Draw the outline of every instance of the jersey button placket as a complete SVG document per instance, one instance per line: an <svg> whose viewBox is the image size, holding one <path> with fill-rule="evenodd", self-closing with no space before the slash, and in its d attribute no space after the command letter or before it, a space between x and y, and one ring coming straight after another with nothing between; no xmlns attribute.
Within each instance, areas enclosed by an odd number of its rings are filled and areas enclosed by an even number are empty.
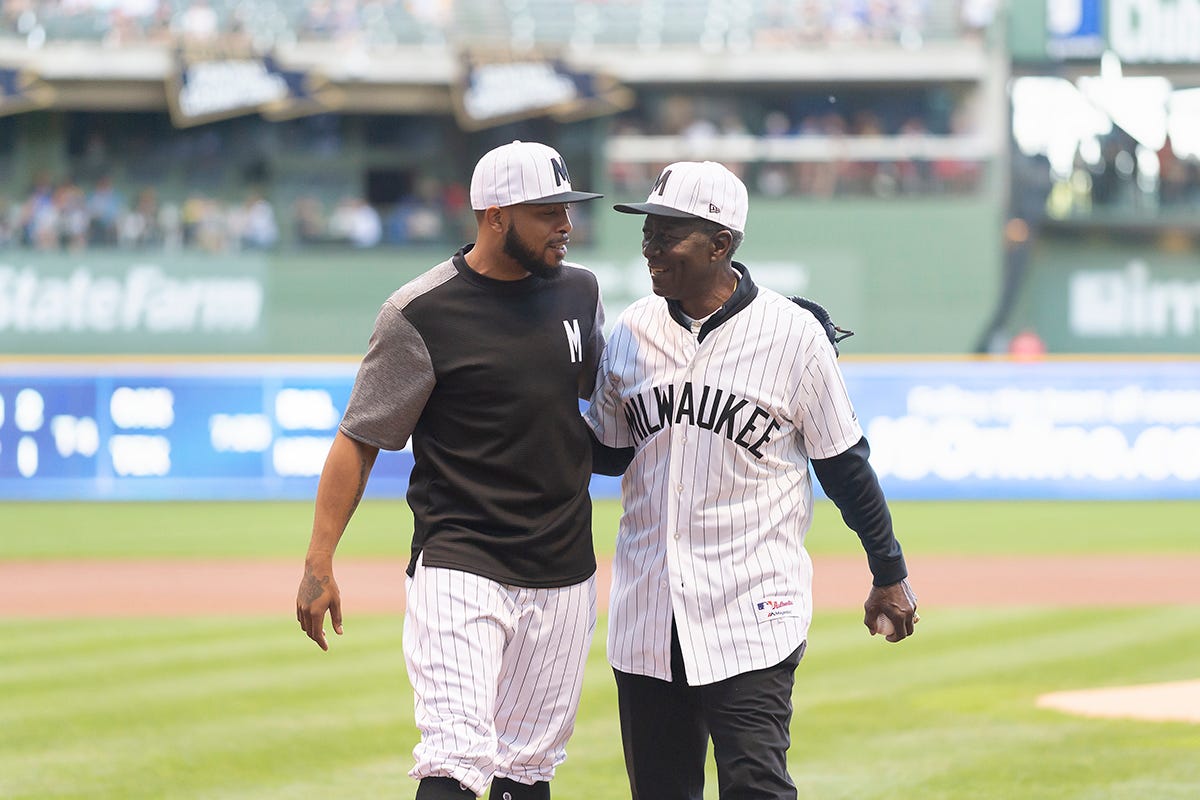
<svg viewBox="0 0 1200 800"><path fill-rule="evenodd" d="M670 478L675 490L677 500L673 538L682 548L681 533L689 517L689 505L685 499L686 488L681 478L685 451L682 446L672 447ZM689 360L684 370L684 380L692 383L699 359L701 343L694 340L689 342ZM674 427L672 436L676 436L678 445L686 445L689 441L687 428L682 426Z"/></svg>
<svg viewBox="0 0 1200 800"><path fill-rule="evenodd" d="M686 429L680 425L672 425L670 432L671 443L666 480L669 491L674 495L675 503L668 503L668 524L667 533L675 547L667 547L668 557L668 578L677 588L681 586L681 562L686 558L685 545L682 540L682 532L688 523L688 512L686 487L683 480L683 446L688 440ZM685 381L690 381L695 351L692 350L687 364L677 373L682 380L676 378L676 385L680 386ZM666 581L663 588L667 588Z"/></svg>

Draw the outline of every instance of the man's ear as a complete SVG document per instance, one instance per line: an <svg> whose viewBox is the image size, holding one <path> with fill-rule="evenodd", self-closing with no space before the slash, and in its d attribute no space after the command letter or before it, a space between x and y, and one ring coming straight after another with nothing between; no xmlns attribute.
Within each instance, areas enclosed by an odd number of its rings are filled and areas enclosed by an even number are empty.
<svg viewBox="0 0 1200 800"><path fill-rule="evenodd" d="M505 229L507 222L507 217L505 212L498 206L491 206L483 212L483 224L501 234Z"/></svg>
<svg viewBox="0 0 1200 800"><path fill-rule="evenodd" d="M712 236L710 240L712 248L712 260L717 261L725 259L729 257L733 241L732 233L728 230L721 230Z"/></svg>

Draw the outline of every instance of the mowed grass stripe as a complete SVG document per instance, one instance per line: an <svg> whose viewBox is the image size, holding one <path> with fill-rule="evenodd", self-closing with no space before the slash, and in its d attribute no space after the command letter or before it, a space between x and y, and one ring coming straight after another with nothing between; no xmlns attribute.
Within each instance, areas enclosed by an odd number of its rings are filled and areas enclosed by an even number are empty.
<svg viewBox="0 0 1200 800"><path fill-rule="evenodd" d="M208 697L222 696L227 713L254 712L266 697L292 692L299 699L308 691L306 680L313 670L312 658L336 659L321 652L298 631L276 620L250 619L230 621L189 620L151 626L114 647L112 639L86 650L66 648L61 653L43 653L41 665L26 658L23 665L0 667L0 688L10 700L0 707L0 723L40 721L51 734L64 719L100 721L144 709L197 706L203 712ZM365 618L366 630L357 640L338 639L334 646L354 662L354 677L381 683L404 681L404 665L396 619ZM327 688L325 695L350 703L359 697L353 681ZM370 652L359 652L368 636L372 644ZM104 623L113 630L124 623Z"/></svg>
<svg viewBox="0 0 1200 800"><path fill-rule="evenodd" d="M1200 745L1200 726L1077 719L1034 707L1037 695L1052 690L1165 680L1200 674L1200 645L1179 642L1178 632L1196 609L1157 608L1123 611L1110 621L1080 610L993 612L980 620L976 611L936 614L917 637L863 664L863 651L847 640L841 626L834 631L844 642L835 647L818 638L827 625L818 626L810 656L798 671L792 768L810 792L800 797L885 797L884 776L895 781L893 790L902 796L956 800L963 798L1192 798L1200 787L1200 760L1180 757L1179 750ZM1156 794L1123 794L1112 788L1150 776ZM1155 732L1161 739L1151 752L1141 743ZM1161 757L1167 743L1176 751L1174 757ZM1096 753L1103 753L1100 765L1092 765Z"/></svg>
<svg viewBox="0 0 1200 800"><path fill-rule="evenodd" d="M10 622L20 636L21 650L6 655L5 661L0 664L0 680L11 669L25 662L43 663L47 655L52 654L65 663L76 657L88 658L98 651L111 652L114 633L114 621L107 619L70 619L56 621L52 626L36 620ZM181 628L186 631L186 638L178 643L181 647L189 643L202 650L208 658L216 656L224 649L255 646L246 631L260 630L267 633L276 633L279 625L288 622L283 615L276 619L249 616L242 618L224 619L197 617L188 620ZM153 663L160 655L147 646L161 641L163 626L179 627L182 623L166 619L145 618L127 626L121 621L121 641L130 664L136 664L140 658ZM241 631L237 637L230 638L231 629ZM299 630L298 623L291 622Z"/></svg>
<svg viewBox="0 0 1200 800"><path fill-rule="evenodd" d="M291 558L299 564L307 546L312 518L312 502L232 503L9 503L0 504L0 560L73 558L96 559L139 558ZM892 507L897 533L911 558L924 554L1015 554L1200 553L1196 522L1200 517L1200 501L1092 502L1041 501L1023 502L893 502ZM405 501L369 499L362 502L339 547L339 557L408 558L413 519ZM835 506L818 501L807 545L814 554L861 554L858 538L845 527ZM598 500L593 503L595 546L599 556L613 554L621 508L615 500Z"/></svg>
<svg viewBox="0 0 1200 800"><path fill-rule="evenodd" d="M192 557L271 558L286 556L303 557L313 522L313 502L75 502L0 502L3 535L0 539L0 560L62 558L187 558ZM408 555L413 527L411 512L404 500L365 500L359 507L339 551L344 554L400 557Z"/></svg>
<svg viewBox="0 0 1200 800"><path fill-rule="evenodd" d="M1193 798L1200 783L1200 726L1078 719L1033 707L1042 691L1160 680L1182 680L1200 675L1200 644L1187 637L1196 608L1142 608L1103 612L1023 608L1008 610L932 610L921 624L920 635L896 647L867 636L856 612L818 614L808 654L797 673L791 765L803 798L1013 798ZM323 654L287 620L104 620L108 638L96 638L90 653L74 650L68 661L77 674L64 688L60 671L39 682L33 665L26 662L17 681L6 671L4 723L0 728L0 796L8 798L284 798L313 796L411 798L416 786L406 776L416 738L395 617L362 617ZM627 798L611 674L605 662L603 619L589 661L579 722L554 792L559 797ZM19 650L23 633L79 623L4 623L0 631ZM41 655L48 666L64 655L47 646ZM86 674L104 673L89 697Z"/></svg>
<svg viewBox="0 0 1200 800"><path fill-rule="evenodd" d="M411 699L405 678L394 618L363 619L357 643L341 638L340 658L321 653L296 630L264 619L245 624L224 624L228 651L246 656L231 658L212 642L213 659L198 658L189 621L136 625L144 662L162 654L157 675L129 671L90 690L82 686L26 685L5 711L11 716L0 735L0 774L24 771L38 787L28 797L150 797L217 796L262 782L264 772L276 783L281 772L308 774L316 751L345 765L396 758L395 742L413 733ZM75 657L82 670L99 673L123 659L130 647L121 635L132 624L113 621L110 654L100 649L90 658ZM0 778L0 797L26 796ZM216 622L206 621L198 627L205 640ZM182 659L169 657L174 648L187 653Z"/></svg>
<svg viewBox="0 0 1200 800"><path fill-rule="evenodd" d="M394 748L412 726L400 716L388 716L382 721L350 708L337 715L323 714L321 720L292 717L278 709L264 713L261 724L235 718L203 724L184 718L157 725L143 725L111 741L103 734L98 738L80 738L65 746L23 758L21 770L29 777L23 784L0 776L0 796L28 798L77 797L115 800L126 798L206 798L240 794L253 787L249 793L265 799L278 796L275 787L319 770L319 777L306 779L307 788L353 785L348 781L333 780L339 771L392 761L395 766L392 788L410 783L403 775L410 760L407 750ZM376 791L360 794L363 787L331 796L354 797L389 797L381 784Z"/></svg>
<svg viewBox="0 0 1200 800"><path fill-rule="evenodd" d="M1068 609L962 610L930 612L917 627L918 635L894 648L873 637L865 661L861 639L865 629L816 627L809 640L809 654L831 668L825 689L818 697L845 702L875 692L871 682L883 670L900 669L913 683L900 686L906 690L936 688L940 691L952 690L961 683L973 691L985 679L1021 691L1045 691L1076 687L1082 682L1098 686L1171 680L1178 672L1171 666L1178 658L1200 660L1200 638L1181 638L1178 632L1195 623L1196 607L1154 607L1130 609ZM1067 683L1059 685L1049 677L1061 673ZM964 701L954 698L950 704L958 709Z"/></svg>
<svg viewBox="0 0 1200 800"><path fill-rule="evenodd" d="M242 665L277 661L278 654L267 649L254 637L262 635L267 642L289 627L287 618L244 617L231 619L192 618L185 621L140 620L139 629L122 635L121 649L112 649L114 620L93 620L80 631L75 621L55 622L79 633L78 641L67 635L56 637L58 647L45 640L37 647L26 647L26 636L33 638L46 629L46 623L31 621L10 623L23 645L19 651L7 654L0 668L0 687L23 679L52 682L61 689L76 683L81 686L98 687L147 674L161 674L193 665L209 669L229 668L235 670ZM303 642L316 650L316 645L307 640L296 623L291 620L290 631L295 633L294 641L286 643L298 650ZM178 640L163 644L163 624L185 631ZM395 648L399 649L401 622L397 616L389 632ZM334 636L330 626L329 635L335 646L354 639ZM104 636L96 634L97 627L105 630ZM348 630L353 632L358 616Z"/></svg>

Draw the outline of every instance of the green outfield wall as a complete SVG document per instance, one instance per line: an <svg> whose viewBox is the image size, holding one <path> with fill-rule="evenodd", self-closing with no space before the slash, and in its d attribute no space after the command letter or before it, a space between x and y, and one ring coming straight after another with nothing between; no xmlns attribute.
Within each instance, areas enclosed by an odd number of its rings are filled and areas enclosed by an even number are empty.
<svg viewBox="0 0 1200 800"><path fill-rule="evenodd" d="M361 250L336 248L260 254L205 255L193 253L98 251L76 254L0 250L0 352L7 354L360 354L380 304L398 286L448 255L452 247ZM972 198L917 198L900 201L814 202L754 200L746 241L738 255L762 284L786 293L804 294L825 303L839 323L858 334L847 347L856 353L969 353L995 303L1000 275L998 233L1002 223L995 202ZM611 317L649 288L640 249L640 217L615 214L602 207L589 224L591 243L572 246L571 258L596 270Z"/></svg>
<svg viewBox="0 0 1200 800"><path fill-rule="evenodd" d="M1200 353L1200 252L1190 246L1164 247L1151 240L1117 236L1047 236L1043 236L1034 248L1014 318L1014 328L1025 327L1035 329L1052 352L1085 353Z"/></svg>

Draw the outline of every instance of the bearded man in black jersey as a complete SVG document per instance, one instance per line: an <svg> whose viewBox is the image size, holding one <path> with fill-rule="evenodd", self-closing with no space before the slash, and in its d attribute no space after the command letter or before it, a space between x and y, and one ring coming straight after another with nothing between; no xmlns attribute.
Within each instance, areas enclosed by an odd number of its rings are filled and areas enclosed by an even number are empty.
<svg viewBox="0 0 1200 800"><path fill-rule="evenodd" d="M477 241L399 289L384 303L318 486L313 530L296 602L299 626L323 649L328 649L323 620L328 612L334 632L342 634L342 603L332 567L334 550L360 500L379 449L401 450L411 438L414 458L408 493L415 526L407 574L404 649L421 737L410 775L420 781L417 800L482 797L510 800L550 798L549 782L564 757L580 697L584 665L595 625L595 559L591 545L590 438L579 412L579 399L590 397L603 342L603 311L595 275L565 260L572 227L569 205L602 196L573 190L563 158L543 143L514 142L486 153L474 169L470 194L478 225Z"/></svg>

